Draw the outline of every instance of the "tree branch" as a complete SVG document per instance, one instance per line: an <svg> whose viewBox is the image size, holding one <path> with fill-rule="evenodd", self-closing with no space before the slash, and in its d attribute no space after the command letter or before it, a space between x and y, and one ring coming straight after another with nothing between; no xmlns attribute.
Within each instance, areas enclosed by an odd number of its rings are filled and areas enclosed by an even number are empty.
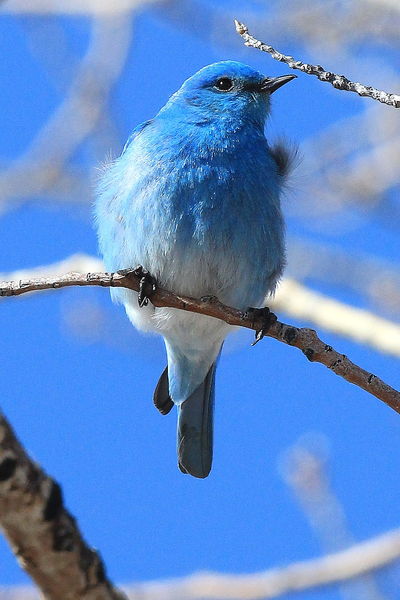
<svg viewBox="0 0 400 600"><path fill-rule="evenodd" d="M383 567L397 560L400 555L400 530L395 530L336 553L329 554L321 558L293 563L284 567L271 569L260 573L240 575L225 575L214 573L195 574L180 580L148 583L128 588L128 593L130 600L174 600L178 598L186 600L202 599L223 600L264 600L276 598L294 592L300 592L318 587L338 583L364 575L369 572Z"/></svg>
<svg viewBox="0 0 400 600"><path fill-rule="evenodd" d="M239 21L235 20L235 24L236 30L243 39L246 46L252 47L268 53L275 59L288 65L290 68L299 70L308 74L316 76L319 80L327 82L337 89L354 92L361 96L365 96L394 107L400 109L400 95L382 91L370 86L366 86L360 83L351 81L343 75L339 75L325 70L321 65L313 65L296 60L291 56L285 55L274 49L273 47L258 40L249 34L247 26Z"/></svg>
<svg viewBox="0 0 400 600"><path fill-rule="evenodd" d="M97 552L88 546L82 537L75 520L64 507L61 489L57 482L44 473L38 465L32 461L16 438L8 422L0 412L0 524L21 566L31 576L42 591L45 600L122 600L126 597L114 588L106 576L103 563Z"/></svg>
<svg viewBox="0 0 400 600"><path fill-rule="evenodd" d="M383 318L373 313L339 301L318 292L285 275L273 297L269 301L269 307L275 312L282 312L296 319L310 323L315 326L370 347L391 356L400 357L400 324ZM5 281L49 277L72 272L76 273L99 272L104 268L102 261L97 257L81 253L76 253L57 262L26 269L22 269L6 273L0 273L0 281ZM325 262L331 279L340 276L340 266L343 262L343 256L321 246L309 247L299 243L299 251L302 257L290 256L303 278L312 271L314 278L316 273L320 277L325 275ZM355 258L347 268L362 274L361 279L366 280L365 285L378 282L381 288L387 286L390 277L390 300L396 302L396 272L384 262L377 263L371 259L365 264ZM333 270L332 263L336 260L337 271ZM379 300L383 300L385 295L381 293ZM321 264L316 263L315 254ZM379 299L374 295L373 300ZM301 259L301 266L297 265ZM307 252L305 261L304 252Z"/></svg>
<svg viewBox="0 0 400 600"><path fill-rule="evenodd" d="M306 328L298 328L278 321L271 326L266 335L286 344L299 348L309 361L323 364L339 376L365 390L385 403L400 414L400 393L373 374L363 369L349 360L345 355L339 353L330 346L321 341L314 330ZM0 297L17 296L28 292L74 286L122 287L138 292L141 278L140 269L127 269L112 273L89 273L85 274L73 273L55 277L5 282L0 282ZM206 297L198 299L180 295L158 287L151 299L152 304L157 307L168 307L198 313L220 319L231 325L244 327L257 331L261 330L263 324L261 318L254 318L249 314L223 304L215 297Z"/></svg>
<svg viewBox="0 0 400 600"><path fill-rule="evenodd" d="M291 593L302 592L319 587L337 584L357 578L386 567L400 559L400 529L395 529L340 551L319 558L295 562L283 567L276 567L258 573L234 575L209 572L190 575L182 578L136 583L124 587L130 600L197 600L201 599L224 600L270 600ZM36 594L26 588L4 588L5 600L39 600ZM0 588L0 599L3 600L2 588Z"/></svg>
<svg viewBox="0 0 400 600"><path fill-rule="evenodd" d="M270 307L275 312L282 312L298 320L309 322L318 327L322 327L325 331L329 331L379 351L400 358L400 324L383 318L367 310L354 307L313 290L289 277L285 277L281 282L274 297L271 302Z"/></svg>

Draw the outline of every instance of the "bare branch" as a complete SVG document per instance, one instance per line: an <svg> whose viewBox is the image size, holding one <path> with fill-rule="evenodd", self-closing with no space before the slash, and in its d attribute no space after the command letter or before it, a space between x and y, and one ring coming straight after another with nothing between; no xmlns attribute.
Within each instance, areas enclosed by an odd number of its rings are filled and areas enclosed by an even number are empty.
<svg viewBox="0 0 400 600"><path fill-rule="evenodd" d="M329 331L370 347L382 353L400 357L400 325L366 310L353 307L309 288L293 278L285 277L280 283L275 295L269 301L269 307L278 312L283 312L291 317L305 321ZM0 281L41 279L72 272L76 273L99 272L103 269L103 263L99 258L83 253L77 253L57 262L28 269L23 269L8 273L0 274ZM335 282L335 268L345 261L341 255L334 254L327 247L313 246L306 255L307 248L299 245L300 257L292 259L296 262L292 270L307 278L312 271L314 277L321 276L321 260L329 265L329 280ZM368 261L364 269L380 290L381 301L383 298L386 278L394 279L394 273L388 272L388 267L385 263ZM352 281L357 277L361 280L364 276L363 264L353 258L354 264L354 276ZM394 303L397 296L394 280L390 289L390 298ZM346 255L346 260L350 260Z"/></svg>
<svg viewBox="0 0 400 600"><path fill-rule="evenodd" d="M400 530L396 529L338 552L329 554L321 558L296 562L284 567L273 568L259 573L240 575L224 575L217 573L201 573L178 579L140 583L126 586L126 591L130 600L196 600L202 599L223 600L257 600L278 598L291 592L301 592L318 587L341 583L386 567L400 558ZM27 588L7 588L5 600L38 600L36 595L31 594ZM3 598L0 587L0 600Z"/></svg>
<svg viewBox="0 0 400 600"><path fill-rule="evenodd" d="M400 109L400 95L382 91L370 86L366 86L360 83L351 81L344 76L327 71L320 65L313 65L296 60L291 56L285 55L274 49L273 47L258 40L248 33L248 29L246 25L235 20L235 24L236 30L243 39L246 45L260 50L269 53L274 59L287 64L290 68L299 70L308 74L316 76L319 80L327 82L337 89L354 92L361 96L365 96L394 107Z"/></svg>
<svg viewBox="0 0 400 600"><path fill-rule="evenodd" d="M342 551L317 559L294 563L286 567L272 569L265 572L249 575L224 575L213 573L193 575L182 580L149 583L127 589L130 600L173 600L180 598L187 600L197 599L228 600L252 600L271 599L293 592L298 592L324 585L329 585L353 578L382 567L398 559L400 555L400 530L395 530Z"/></svg>
<svg viewBox="0 0 400 600"><path fill-rule="evenodd" d="M396 323L378 316L370 311L350 306L313 290L290 278L286 277L279 286L275 296L270 304L270 308L284 312L292 317L310 322L317 326L373 348L379 351L393 356L400 357L400 325Z"/></svg>
<svg viewBox="0 0 400 600"><path fill-rule="evenodd" d="M299 348L309 361L323 364L339 376L363 389L384 402L396 412L400 413L400 393L376 376L353 363L344 355L339 353L329 345L320 340L315 331L307 328L298 328L278 321L271 326L266 335L286 344ZM57 277L5 282L0 282L0 297L21 295L28 292L65 287L82 286L123 287L138 292L141 275L139 270L128 269L114 273L70 273ZM170 307L206 315L222 320L231 325L244 327L258 331L263 328L262 318L254 318L249 314L223 304L214 297L206 297L199 299L178 295L159 287L151 297L152 304L157 307Z"/></svg>
<svg viewBox="0 0 400 600"><path fill-rule="evenodd" d="M46 600L122 600L126 597L114 588L107 578L102 561L96 551L89 547L83 539L74 518L68 513L63 504L62 493L59 484L45 474L37 464L32 461L16 438L6 419L0 413L0 524L20 564L39 586Z"/></svg>

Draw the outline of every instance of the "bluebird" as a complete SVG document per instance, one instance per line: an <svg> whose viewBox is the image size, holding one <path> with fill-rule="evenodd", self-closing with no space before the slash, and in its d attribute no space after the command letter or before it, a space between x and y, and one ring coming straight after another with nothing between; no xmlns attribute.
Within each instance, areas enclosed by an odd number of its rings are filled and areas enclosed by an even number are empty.
<svg viewBox="0 0 400 600"><path fill-rule="evenodd" d="M176 293L194 297L215 296L223 303L244 311L249 307L263 307L266 296L274 291L285 264L284 224L280 204L280 196L291 165L292 151L281 144L269 145L264 133L265 121L270 113L270 95L296 76L266 77L247 65L232 61L223 61L204 67L183 83L154 118L144 122L135 128L119 158L106 167L99 181L95 212L100 249L108 272L140 265L152 275L160 286ZM178 413L177 442L178 464L181 471L199 478L206 478L211 469L215 370L224 340L232 328L224 322L210 317L169 308L156 308L150 303L140 308L136 292L121 288L111 289L113 300L124 305L128 318L138 329L161 334L164 339L168 363L158 382L154 395L155 406L165 415L176 404Z"/></svg>

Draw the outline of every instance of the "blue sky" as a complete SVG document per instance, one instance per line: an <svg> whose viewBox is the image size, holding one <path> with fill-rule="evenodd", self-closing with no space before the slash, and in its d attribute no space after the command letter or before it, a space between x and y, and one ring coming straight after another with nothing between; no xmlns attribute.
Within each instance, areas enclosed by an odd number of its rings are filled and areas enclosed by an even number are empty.
<svg viewBox="0 0 400 600"><path fill-rule="evenodd" d="M218 368L214 465L210 477L203 482L180 474L175 463L175 414L162 418L152 406L152 391L166 362L161 340L136 334L119 307L112 306L107 289L70 289L1 301L2 408L31 455L62 484L67 508L76 516L87 540L101 552L112 580L123 582L180 576L199 570L250 572L320 555L321 544L277 468L283 452L307 432L321 432L329 441L331 456L329 470L335 492L345 508L351 532L360 541L398 525L397 497L400 491L398 468L399 417L379 401L333 375L323 366L310 364L299 351L268 339L251 349L251 335L245 331L234 335L225 350ZM186 77L209 62L229 58L246 62L270 75L285 74L288 69L254 50L245 48L234 32L224 46L178 28L150 10L137 18L134 40L126 66L112 94L112 109L118 128L120 150L134 125L153 116ZM1 118L0 163L17 158L63 97L42 65L32 55L26 30L30 20L23 22L0 15L0 112ZM0 217L0 273L50 263L77 252L97 253L91 221L90 197L80 204L53 205L36 197L20 204ZM298 144L338 118L356 114L367 100L344 94L303 75L275 96L270 132L283 133ZM321 330L321 337L366 369L377 374L394 387L400 387L398 361ZM359 254L370 249L393 262L399 259L397 236L369 223L334 240L343 248ZM61 24L74 52L79 56L86 48L90 24L86 19L63 18ZM4 541L0 539L0 586L27 582ZM68 319L77 311L87 311L87 319L97 309L101 315L99 331L86 339L67 328ZM100 159L85 144L75 153L74 162L93 173ZM327 241L324 232L308 231L306 225L292 216L288 218L289 235L308 235L316 241ZM345 300L354 300L348 292L326 285L323 290ZM336 590L307 593L307 598L338 598Z"/></svg>

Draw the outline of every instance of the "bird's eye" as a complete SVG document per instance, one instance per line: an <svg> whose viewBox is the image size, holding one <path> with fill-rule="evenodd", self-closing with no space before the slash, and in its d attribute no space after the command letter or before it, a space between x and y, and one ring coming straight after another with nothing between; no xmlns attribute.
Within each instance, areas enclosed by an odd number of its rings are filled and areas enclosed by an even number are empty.
<svg viewBox="0 0 400 600"><path fill-rule="evenodd" d="M231 91L234 86L233 80L227 77L223 77L219 79L218 79L214 86L216 88L221 91Z"/></svg>

